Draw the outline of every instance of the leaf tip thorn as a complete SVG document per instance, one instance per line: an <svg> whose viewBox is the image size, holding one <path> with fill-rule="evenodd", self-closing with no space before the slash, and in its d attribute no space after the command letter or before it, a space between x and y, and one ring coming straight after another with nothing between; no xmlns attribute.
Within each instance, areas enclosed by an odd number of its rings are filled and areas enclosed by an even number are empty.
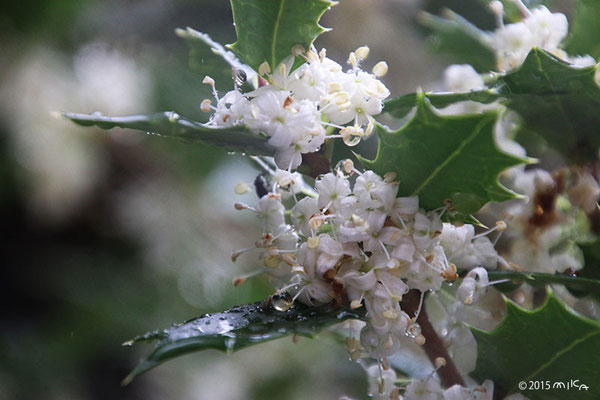
<svg viewBox="0 0 600 400"><path fill-rule="evenodd" d="M121 386L123 387L127 386L132 382L135 377L136 376L132 373L131 373L121 381Z"/></svg>
<svg viewBox="0 0 600 400"><path fill-rule="evenodd" d="M66 118L66 117L65 113L58 111L51 111L49 112L52 117L58 119Z"/></svg>

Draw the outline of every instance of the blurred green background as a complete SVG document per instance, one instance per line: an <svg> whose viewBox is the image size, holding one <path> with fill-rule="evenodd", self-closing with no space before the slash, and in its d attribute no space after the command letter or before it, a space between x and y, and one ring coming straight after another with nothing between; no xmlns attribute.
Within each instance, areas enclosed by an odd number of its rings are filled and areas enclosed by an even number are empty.
<svg viewBox="0 0 600 400"><path fill-rule="evenodd" d="M51 111L95 112L118 115L170 110L196 120L207 119L199 109L200 102L209 95L200 75L189 70L186 44L174 34L175 28L189 26L207 33L222 44L235 41L229 2L222 0L23 0L4 4L0 13L0 193L2 230L2 276L0 280L0 399L332 399L344 395L365 398L366 382L361 367L351 362L333 335L323 332L317 340L301 339L297 345L287 338L229 355L211 350L169 362L122 388L120 382L149 347L122 348L121 343L145 331L165 327L209 311L219 311L237 304L261 300L271 293L269 283L257 277L234 289L231 278L258 267L251 256L242 256L236 265L230 261L230 250L251 245L259 231L251 215L234 212L234 185L241 181L252 182L258 171L242 157L216 149L125 131L106 132L81 128L52 116ZM447 60L427 51L424 31L414 21L420 8L436 10L447 4L467 15L471 6L456 1L378 0L345 0L326 14L321 24L335 29L318 39L317 47L328 47L328 55L343 64L349 51L367 43L371 48L369 66L384 58L390 66L385 82L395 96L423 87L436 88ZM488 28L489 16L475 12L472 16ZM217 86L226 90L232 83L217 81ZM252 192L243 201L255 201Z"/></svg>

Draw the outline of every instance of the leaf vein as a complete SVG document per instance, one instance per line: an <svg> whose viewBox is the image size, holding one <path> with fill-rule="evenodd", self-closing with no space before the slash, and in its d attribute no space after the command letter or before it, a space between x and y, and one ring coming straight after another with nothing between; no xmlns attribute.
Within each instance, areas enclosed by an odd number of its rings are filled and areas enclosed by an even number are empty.
<svg viewBox="0 0 600 400"><path fill-rule="evenodd" d="M415 189L411 195L416 195L420 193L441 171L447 167L447 165L460 155L463 149L478 136L481 130L483 124L488 122L484 120L479 123L473 131L468 137L461 141L459 146L439 165L435 168L432 172L423 182L417 189Z"/></svg>
<svg viewBox="0 0 600 400"><path fill-rule="evenodd" d="M278 37L281 18L283 14L284 5L287 0L281 0L280 5L273 29L273 36L271 46L271 68L274 70L276 67L275 63L276 61L276 49L277 37Z"/></svg>
<svg viewBox="0 0 600 400"><path fill-rule="evenodd" d="M558 359L564 354L572 349L579 344L587 340L596 335L600 335L600 331L595 330L580 338L573 341L567 346L558 352L545 363L543 364L536 370L523 380L527 382L527 381L532 380L545 369L549 367Z"/></svg>

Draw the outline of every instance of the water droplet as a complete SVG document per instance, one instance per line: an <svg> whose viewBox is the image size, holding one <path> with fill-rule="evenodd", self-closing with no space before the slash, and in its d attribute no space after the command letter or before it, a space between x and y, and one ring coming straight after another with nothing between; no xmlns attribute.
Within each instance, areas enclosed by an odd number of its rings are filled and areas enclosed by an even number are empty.
<svg viewBox="0 0 600 400"><path fill-rule="evenodd" d="M168 120L171 122L176 122L180 117L177 113L173 112L169 112L168 115Z"/></svg>
<svg viewBox="0 0 600 400"><path fill-rule="evenodd" d="M287 311L292 307L294 303L292 298L290 294L286 292L276 294L272 296L272 300L273 308L278 311L283 312Z"/></svg>
<svg viewBox="0 0 600 400"><path fill-rule="evenodd" d="M233 352L235 344L235 339L233 338L226 338L224 342L227 354L231 354Z"/></svg>

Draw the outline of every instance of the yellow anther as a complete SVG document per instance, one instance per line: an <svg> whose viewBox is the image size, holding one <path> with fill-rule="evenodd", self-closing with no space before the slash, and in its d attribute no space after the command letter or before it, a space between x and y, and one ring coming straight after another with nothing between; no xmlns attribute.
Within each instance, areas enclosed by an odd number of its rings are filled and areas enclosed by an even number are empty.
<svg viewBox="0 0 600 400"><path fill-rule="evenodd" d="M269 74L271 71L270 66L267 61L265 61L259 66L258 70L258 74L261 76L264 76Z"/></svg>
<svg viewBox="0 0 600 400"><path fill-rule="evenodd" d="M363 47L359 47L354 53L356 57L358 60L359 61L365 60L368 56L370 51L369 47L365 46L361 46Z"/></svg>
<svg viewBox="0 0 600 400"><path fill-rule="evenodd" d="M212 101L209 99L205 99L201 102L201 106L200 107L202 112L209 112L211 111L211 107Z"/></svg>
<svg viewBox="0 0 600 400"><path fill-rule="evenodd" d="M372 70L373 74L377 77L382 77L386 75L388 71L388 66L386 62L384 61L380 61L374 66Z"/></svg>
<svg viewBox="0 0 600 400"><path fill-rule="evenodd" d="M243 182L240 182L235 185L234 190L236 194L241 195L249 192L250 190L249 186L247 183Z"/></svg>

